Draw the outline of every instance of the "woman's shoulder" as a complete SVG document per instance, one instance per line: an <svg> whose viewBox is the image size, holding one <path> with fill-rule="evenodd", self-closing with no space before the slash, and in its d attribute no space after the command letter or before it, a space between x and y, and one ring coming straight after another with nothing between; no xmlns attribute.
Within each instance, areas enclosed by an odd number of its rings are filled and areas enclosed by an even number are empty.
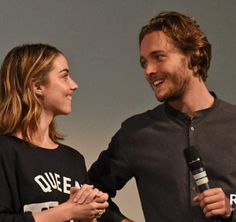
<svg viewBox="0 0 236 222"><path fill-rule="evenodd" d="M79 157L83 159L84 159L84 156L76 149L71 147L71 146L64 144L60 143L60 150L65 154L67 153L69 155L74 155L75 157Z"/></svg>
<svg viewBox="0 0 236 222"><path fill-rule="evenodd" d="M7 156L12 156L15 151L15 148L19 145L16 145L20 142L13 136L9 135L0 135L0 153L2 157L2 155Z"/></svg>
<svg viewBox="0 0 236 222"><path fill-rule="evenodd" d="M13 136L9 135L0 135L0 147L6 147L11 146L11 145L16 143L17 142L15 138Z"/></svg>

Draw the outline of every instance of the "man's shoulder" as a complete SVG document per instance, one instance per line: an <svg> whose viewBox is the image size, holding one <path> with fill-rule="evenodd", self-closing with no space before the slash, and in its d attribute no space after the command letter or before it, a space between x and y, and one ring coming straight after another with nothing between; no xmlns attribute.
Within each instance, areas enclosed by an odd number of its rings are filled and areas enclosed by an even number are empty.
<svg viewBox="0 0 236 222"><path fill-rule="evenodd" d="M223 110L223 112L234 115L236 114L236 105L233 104L229 102L225 101L221 99L219 99L219 108L222 113Z"/></svg>
<svg viewBox="0 0 236 222"><path fill-rule="evenodd" d="M164 104L159 104L159 105L152 109L147 110L144 112L136 114L130 117L121 123L123 128L138 127L143 127L146 125L148 125L154 121L156 121L158 116L159 117L162 116L164 109Z"/></svg>

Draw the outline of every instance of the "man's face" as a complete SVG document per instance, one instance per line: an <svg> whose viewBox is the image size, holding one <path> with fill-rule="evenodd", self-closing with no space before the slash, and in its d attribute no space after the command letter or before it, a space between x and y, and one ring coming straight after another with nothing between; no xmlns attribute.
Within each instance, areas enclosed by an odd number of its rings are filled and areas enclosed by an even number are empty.
<svg viewBox="0 0 236 222"><path fill-rule="evenodd" d="M176 48L168 37L161 31L155 31L146 35L142 41L140 47L140 63L144 70L146 79L154 90L156 96L159 101L175 101L183 99L189 87L191 79L193 75L191 70L188 65L188 58L184 55Z"/></svg>

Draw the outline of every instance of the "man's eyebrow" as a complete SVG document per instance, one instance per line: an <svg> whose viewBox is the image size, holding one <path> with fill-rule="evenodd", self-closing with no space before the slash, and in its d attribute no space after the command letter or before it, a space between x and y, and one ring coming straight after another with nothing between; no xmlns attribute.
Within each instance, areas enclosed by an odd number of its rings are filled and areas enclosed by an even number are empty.
<svg viewBox="0 0 236 222"><path fill-rule="evenodd" d="M162 50L155 50L151 52L150 55L152 56L158 53L164 53L164 51ZM140 55L140 58L146 58L142 55Z"/></svg>
<svg viewBox="0 0 236 222"><path fill-rule="evenodd" d="M161 50L156 50L154 51L153 51L149 54L154 55L158 53L163 53L165 51Z"/></svg>
<svg viewBox="0 0 236 222"><path fill-rule="evenodd" d="M157 54L161 54L165 52L162 50L156 50L152 51L149 55L151 56L155 56ZM146 58L142 55L140 55L140 61L144 59Z"/></svg>

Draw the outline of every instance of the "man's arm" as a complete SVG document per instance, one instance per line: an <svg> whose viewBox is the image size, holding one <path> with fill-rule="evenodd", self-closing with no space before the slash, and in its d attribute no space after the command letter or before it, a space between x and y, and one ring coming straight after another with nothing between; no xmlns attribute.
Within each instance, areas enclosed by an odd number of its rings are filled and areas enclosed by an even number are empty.
<svg viewBox="0 0 236 222"><path fill-rule="evenodd" d="M122 188L133 176L132 171L129 160L129 148L123 134L119 130L118 133L113 137L111 142L109 145L108 149L102 152L96 162L92 164L92 165L88 172L91 183L97 188L102 191L108 194L110 198L109 201L109 207L101 218L100 220L103 222L111 222L109 221L116 222L127 222L132 221L124 216L120 211L118 206L110 199L116 196L116 192Z"/></svg>

